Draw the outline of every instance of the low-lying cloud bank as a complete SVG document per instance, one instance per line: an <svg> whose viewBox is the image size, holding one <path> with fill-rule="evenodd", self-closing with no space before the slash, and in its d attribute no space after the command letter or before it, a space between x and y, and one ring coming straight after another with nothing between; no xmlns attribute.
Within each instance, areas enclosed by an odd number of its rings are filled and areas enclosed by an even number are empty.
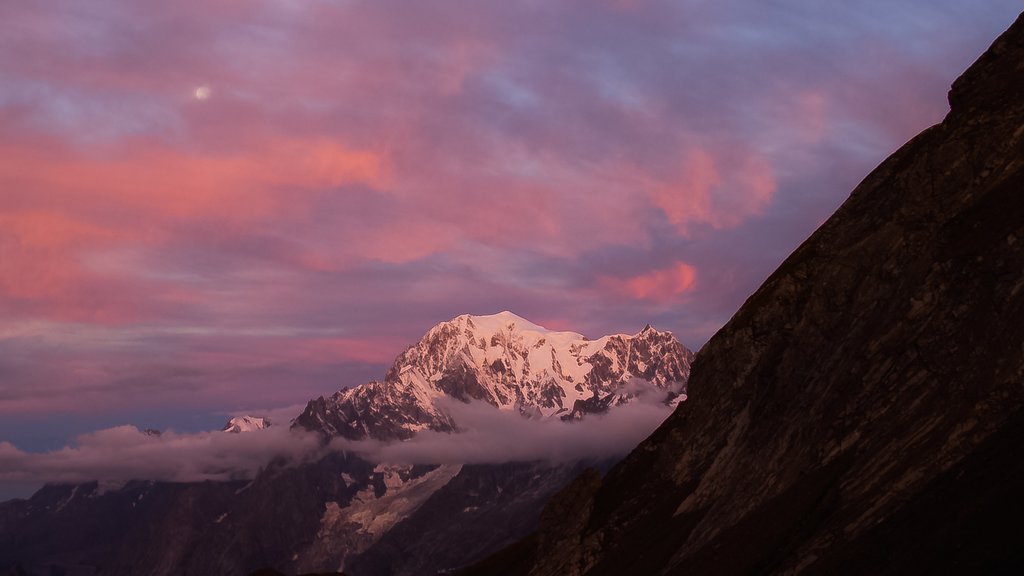
<svg viewBox="0 0 1024 576"><path fill-rule="evenodd" d="M473 464L544 460L554 462L566 462L584 459L623 456L656 429L672 411L663 403L644 400L616 407L605 414L588 416L579 421L568 422L552 419L543 420L527 419L512 411L500 411L485 403L465 404L453 401L444 405L462 431L454 434L425 431L404 442L352 441L338 438L332 441L331 448L351 451L370 461L407 464Z"/></svg>
<svg viewBox="0 0 1024 576"><path fill-rule="evenodd" d="M74 446L43 453L24 452L7 442L0 442L0 480L32 480L45 483L74 483L92 481L154 480L175 482L222 481L253 478L260 468L275 460L293 464L305 462L317 457L322 448L315 435L281 427L243 434L232 434L215 431L192 434L165 433L161 435L149 435L133 426L119 426L79 436Z"/></svg>
<svg viewBox="0 0 1024 576"><path fill-rule="evenodd" d="M541 460L560 462L625 455L663 421L672 409L646 394L630 404L616 407L604 415L591 415L578 422L527 419L514 412L501 411L485 403L463 404L452 400L444 405L463 431L453 434L426 431L405 442L351 441L337 438L325 446L316 434L281 425L240 435L215 431L192 434L168 432L158 435L148 434L133 426L119 426L79 436L73 446L45 453L24 452L8 442L0 442L0 482L76 483L95 481L113 483L135 480L181 482L249 480L271 461L291 466L315 461L331 451L345 451L377 463L466 464Z"/></svg>

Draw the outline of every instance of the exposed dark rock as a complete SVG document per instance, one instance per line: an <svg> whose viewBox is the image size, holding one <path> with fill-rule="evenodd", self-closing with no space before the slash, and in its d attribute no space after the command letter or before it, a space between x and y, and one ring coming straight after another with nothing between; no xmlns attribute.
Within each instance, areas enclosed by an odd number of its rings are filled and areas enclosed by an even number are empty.
<svg viewBox="0 0 1024 576"><path fill-rule="evenodd" d="M186 574L210 574L242 576L261 566L289 567L297 550L305 550L315 539L327 501L347 502L373 482L373 466L357 459L335 454L314 465L265 471L253 482L172 483L132 482L120 488L105 490L94 483L74 486L46 486L29 499L0 504L0 571L19 565L29 574L44 576L61 569L67 576L144 574L151 576ZM347 485L341 476L342 471L357 481Z"/></svg>
<svg viewBox="0 0 1024 576"><path fill-rule="evenodd" d="M452 369L451 372L445 374L437 383L437 387L448 396L463 402L478 401L485 401L487 397L487 391L480 385L475 372L465 366L461 365ZM504 367L499 371L504 373Z"/></svg>
<svg viewBox="0 0 1024 576"><path fill-rule="evenodd" d="M584 468L584 464L556 465L537 463L511 463L499 465L466 465L454 479L438 491L414 514L394 527L364 553L346 561L345 571L354 576L415 576L445 573L473 562L514 542L536 528L539 513L549 497L568 483Z"/></svg>
<svg viewBox="0 0 1024 576"><path fill-rule="evenodd" d="M601 484L601 475L596 469L587 469L554 497L544 509L540 517L540 525L536 542L536 555L543 557L559 557L558 551L562 548L571 548L580 544L575 537L582 532L592 510L595 495Z"/></svg>
<svg viewBox="0 0 1024 576"><path fill-rule="evenodd" d="M599 396L596 390L591 398L584 399L579 399L574 402L572 409L569 414L561 416L561 420L575 420L580 418L586 414L599 414L607 412L615 398L615 394L609 394L603 397Z"/></svg>
<svg viewBox="0 0 1024 576"><path fill-rule="evenodd" d="M1024 16L952 86L949 116L902 147L868 176L832 218L790 256L697 356L690 381L691 399L595 488L592 477L576 483L566 520L543 525L539 533L517 545L519 556L532 559L503 572L530 576L640 574L1024 574L1024 541L1018 524L1024 515L1024 344ZM489 574L496 561L489 560L464 574Z"/></svg>

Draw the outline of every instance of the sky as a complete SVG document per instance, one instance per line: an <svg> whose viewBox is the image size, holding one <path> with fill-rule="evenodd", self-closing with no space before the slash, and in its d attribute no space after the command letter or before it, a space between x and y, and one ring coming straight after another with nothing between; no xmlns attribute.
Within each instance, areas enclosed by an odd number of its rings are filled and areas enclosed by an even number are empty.
<svg viewBox="0 0 1024 576"><path fill-rule="evenodd" d="M781 0L433 2L382 0L189 0L155 3L120 0L0 0L0 440L27 452L58 449L84 433L121 425L196 432L221 426L229 414L277 411L376 377L431 326L460 314L509 310L549 328L586 334L636 333L650 322L696 350L730 317L775 267L832 213L869 171L904 142L945 115L948 85L1018 16L1017 0L857 0L839 3Z"/></svg>

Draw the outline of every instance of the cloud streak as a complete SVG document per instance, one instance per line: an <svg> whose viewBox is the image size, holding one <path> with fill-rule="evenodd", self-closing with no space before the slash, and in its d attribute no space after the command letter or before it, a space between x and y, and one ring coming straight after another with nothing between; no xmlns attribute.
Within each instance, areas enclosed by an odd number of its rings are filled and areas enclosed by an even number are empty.
<svg viewBox="0 0 1024 576"><path fill-rule="evenodd" d="M640 300L649 300L657 302L674 302L682 295L694 288L697 280L697 272L693 266L684 262L677 261L667 267L634 277L626 279L605 278L604 282L627 297Z"/></svg>

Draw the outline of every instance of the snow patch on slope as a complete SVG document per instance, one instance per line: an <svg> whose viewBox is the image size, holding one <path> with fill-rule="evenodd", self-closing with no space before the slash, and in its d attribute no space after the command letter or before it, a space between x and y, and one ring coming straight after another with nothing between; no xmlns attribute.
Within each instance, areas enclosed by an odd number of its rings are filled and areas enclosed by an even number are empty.
<svg viewBox="0 0 1024 576"><path fill-rule="evenodd" d="M320 520L320 526L315 539L301 555L302 559L292 568L298 572L308 572L332 561L340 561L339 571L344 569L344 559L366 550L395 525L413 514L436 492L450 482L461 470L461 465L440 466L418 476L413 476L413 466L377 465L372 475L379 478L383 487L372 481L356 494L347 504L336 501L327 502ZM379 488L384 488L383 493L379 493Z"/></svg>
<svg viewBox="0 0 1024 576"><path fill-rule="evenodd" d="M360 527L356 530L361 534L367 534L375 539L386 532L397 523L410 515L422 505L429 496L445 485L461 471L461 465L442 466L417 478L406 481L401 480L400 471L408 470L411 466L378 465L376 471L383 471L386 491L379 499L371 485L357 494L348 507L340 510L340 518L344 521L355 523Z"/></svg>

